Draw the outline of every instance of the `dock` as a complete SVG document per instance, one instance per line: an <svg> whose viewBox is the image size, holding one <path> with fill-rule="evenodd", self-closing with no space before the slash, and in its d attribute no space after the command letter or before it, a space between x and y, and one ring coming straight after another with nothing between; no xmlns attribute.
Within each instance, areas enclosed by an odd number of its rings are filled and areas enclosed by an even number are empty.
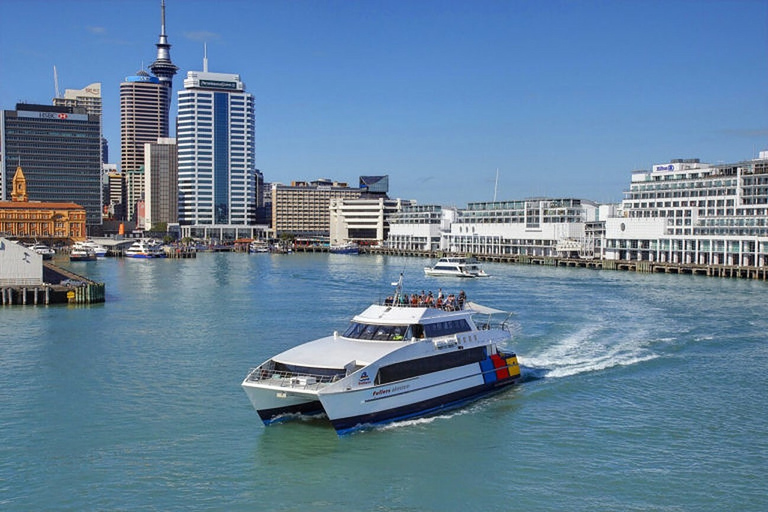
<svg viewBox="0 0 768 512"><path fill-rule="evenodd" d="M43 284L35 285L7 285L0 287L0 306L27 305L78 304L92 304L105 302L105 284L96 282L71 272L46 261L43 265Z"/></svg>
<svg viewBox="0 0 768 512"><path fill-rule="evenodd" d="M725 278L738 278L768 281L768 267L753 267L722 265L707 265L688 263L681 263L622 260L614 260L578 258L548 257L524 255L461 254L461 256L473 257L481 262L486 262L584 268L603 270L619 270L649 273L685 274ZM436 259L449 255L443 251L428 251L404 250L369 246L365 247L361 246L359 251L362 253L429 258Z"/></svg>

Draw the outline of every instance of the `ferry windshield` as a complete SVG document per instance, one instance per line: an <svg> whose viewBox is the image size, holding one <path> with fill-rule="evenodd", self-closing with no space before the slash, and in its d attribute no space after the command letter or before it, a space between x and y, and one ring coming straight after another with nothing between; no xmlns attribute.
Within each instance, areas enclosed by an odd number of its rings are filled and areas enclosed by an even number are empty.
<svg viewBox="0 0 768 512"><path fill-rule="evenodd" d="M393 341L399 341L405 339L410 339L412 335L409 326L375 325L352 322L342 336L348 338L370 340Z"/></svg>

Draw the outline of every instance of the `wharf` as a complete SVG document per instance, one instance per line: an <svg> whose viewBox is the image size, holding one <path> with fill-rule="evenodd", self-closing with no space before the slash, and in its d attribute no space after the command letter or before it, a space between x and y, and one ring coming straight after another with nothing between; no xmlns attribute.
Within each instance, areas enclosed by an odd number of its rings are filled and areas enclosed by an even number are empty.
<svg viewBox="0 0 768 512"><path fill-rule="evenodd" d="M659 273L701 275L713 277L754 279L768 281L768 267L753 267L722 265L704 265L700 264L622 260L586 259L576 258L547 257L524 255L461 254L464 256L470 256L482 262L488 262L588 268L606 270L619 270L649 273ZM409 256L435 259L449 255L441 251L426 251L404 250L375 247L360 247L360 253L380 254L398 256Z"/></svg>
<svg viewBox="0 0 768 512"><path fill-rule="evenodd" d="M4 306L19 305L81 304L105 303L105 283L99 283L73 273L49 262L43 262L43 284L35 285L7 285L0 288L0 305Z"/></svg>

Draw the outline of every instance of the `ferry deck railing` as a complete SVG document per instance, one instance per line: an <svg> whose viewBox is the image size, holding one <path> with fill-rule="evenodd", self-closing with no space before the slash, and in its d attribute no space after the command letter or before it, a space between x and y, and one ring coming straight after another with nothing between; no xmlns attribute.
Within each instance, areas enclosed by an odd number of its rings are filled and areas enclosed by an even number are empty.
<svg viewBox="0 0 768 512"><path fill-rule="evenodd" d="M324 375L275 370L264 367L257 367L250 370L246 381L251 382L259 382L283 388L304 389L318 389L341 379L343 375Z"/></svg>

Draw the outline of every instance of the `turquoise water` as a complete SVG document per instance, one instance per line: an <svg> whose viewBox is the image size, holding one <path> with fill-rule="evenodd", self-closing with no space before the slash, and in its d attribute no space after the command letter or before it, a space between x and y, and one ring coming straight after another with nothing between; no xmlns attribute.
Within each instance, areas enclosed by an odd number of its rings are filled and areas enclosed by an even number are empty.
<svg viewBox="0 0 768 512"><path fill-rule="evenodd" d="M768 510L768 364L766 282L517 265L485 265L492 278L464 281L423 277L426 259L318 254L200 254L197 259L145 261L113 259L69 265L76 272L107 283L107 303L88 307L13 307L0 310L0 510L375 510L379 511L554 510ZM388 293L402 270L408 291L465 289L470 300L514 312L515 349L524 368L524 384L443 416L400 423L339 438L328 424L318 420L263 427L239 385L250 367L291 346L345 327L351 315Z"/></svg>

